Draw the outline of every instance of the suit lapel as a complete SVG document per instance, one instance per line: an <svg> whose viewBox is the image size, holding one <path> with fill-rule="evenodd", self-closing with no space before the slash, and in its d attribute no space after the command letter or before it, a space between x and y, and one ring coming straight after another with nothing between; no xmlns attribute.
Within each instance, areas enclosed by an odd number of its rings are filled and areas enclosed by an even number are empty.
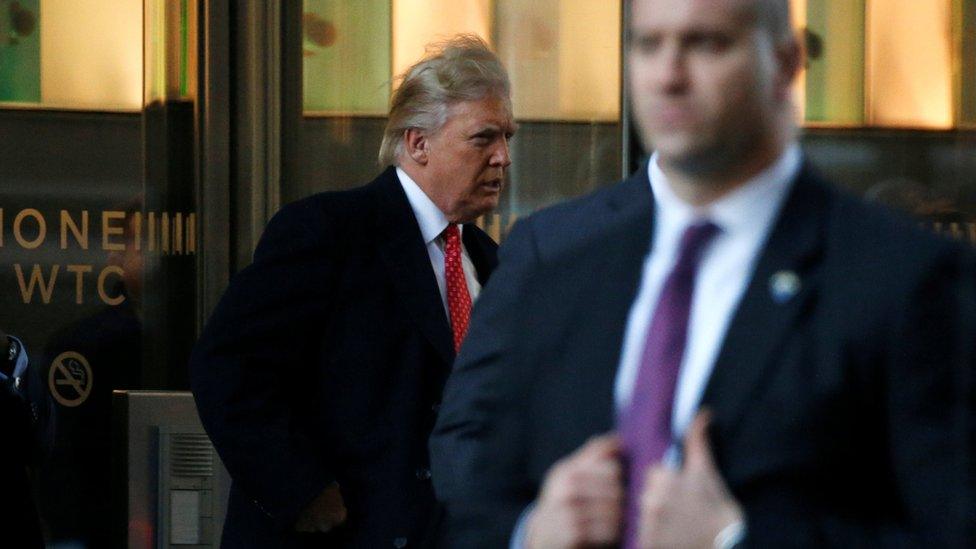
<svg viewBox="0 0 976 549"><path fill-rule="evenodd" d="M497 245L483 231L473 224L465 224L462 236L464 246L477 272L477 276L479 283L483 286L486 284L491 273L497 265Z"/></svg>
<svg viewBox="0 0 976 549"><path fill-rule="evenodd" d="M390 273L399 298L408 316L412 319L446 364L450 364L455 359L450 326L441 299L436 280L419 226L405 194L395 174L395 169L390 167L375 181L379 210L378 220L380 252Z"/></svg>
<svg viewBox="0 0 976 549"><path fill-rule="evenodd" d="M717 429L728 430L738 424L740 416L765 380L770 379L769 371L776 363L777 351L814 298L817 284L816 268L820 260L828 196L826 189L811 172L808 166L803 167L757 262L753 277L730 324L703 398L703 404L712 408ZM787 284L791 280L800 286Z"/></svg>
<svg viewBox="0 0 976 549"><path fill-rule="evenodd" d="M564 341L576 341L573 361L583 366L575 370L579 378L574 384L583 388L589 396L578 404L589 409L581 417L581 432L592 433L611 429L615 423L614 386L629 312L639 287L644 259L649 251L653 222L653 202L646 170L642 168L636 176L623 183L618 191L608 198L608 230L585 249L579 260L590 266L590 272L581 293L583 297L568 323L579 326L580 332L570 334Z"/></svg>

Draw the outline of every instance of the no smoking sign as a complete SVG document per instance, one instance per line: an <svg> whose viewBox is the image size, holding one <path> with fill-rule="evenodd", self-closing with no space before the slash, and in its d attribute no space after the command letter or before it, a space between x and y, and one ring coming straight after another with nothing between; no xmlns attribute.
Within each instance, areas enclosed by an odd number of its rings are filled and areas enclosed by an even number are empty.
<svg viewBox="0 0 976 549"><path fill-rule="evenodd" d="M77 352L67 351L57 356L52 363L48 375L48 382L50 391L54 399L63 406L70 407L77 407L86 401L91 392L93 380L92 369L86 358Z"/></svg>

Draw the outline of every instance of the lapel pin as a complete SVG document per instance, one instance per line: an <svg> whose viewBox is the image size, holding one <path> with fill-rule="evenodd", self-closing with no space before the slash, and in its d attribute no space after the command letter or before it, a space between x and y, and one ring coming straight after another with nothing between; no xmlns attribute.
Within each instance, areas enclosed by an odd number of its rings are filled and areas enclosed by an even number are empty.
<svg viewBox="0 0 976 549"><path fill-rule="evenodd" d="M772 298L777 304L781 304L785 303L794 297L799 291L801 287L801 281L798 275L792 271L784 270L774 273L770 279L770 290Z"/></svg>

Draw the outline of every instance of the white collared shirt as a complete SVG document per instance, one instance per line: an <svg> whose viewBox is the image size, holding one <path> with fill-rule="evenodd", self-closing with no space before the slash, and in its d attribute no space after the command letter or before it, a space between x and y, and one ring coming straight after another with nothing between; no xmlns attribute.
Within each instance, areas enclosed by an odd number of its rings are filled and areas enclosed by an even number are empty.
<svg viewBox="0 0 976 549"><path fill-rule="evenodd" d="M398 166L396 172L400 182L416 218L425 244L438 285L442 302L449 319L450 315L448 307L445 269L444 240L441 235L449 223L447 218L412 178ZM470 258L462 239L461 247L462 263L469 294L473 303L480 293L481 287L477 276L477 272ZM459 224L459 233L463 236L464 226Z"/></svg>
<svg viewBox="0 0 976 549"><path fill-rule="evenodd" d="M756 261L801 165L801 155L798 144L787 148L775 164L726 196L702 209L689 205L674 194L654 155L648 164L650 184L654 197L655 214L651 248L644 261L640 288L629 313L622 352L615 383L615 404L619 412L630 403L635 384L648 327L665 280L676 262L681 235L689 224L708 219L721 229L702 253L693 292L686 345L676 388L672 419L672 432L680 439L693 418L713 368L732 317L754 271Z"/></svg>

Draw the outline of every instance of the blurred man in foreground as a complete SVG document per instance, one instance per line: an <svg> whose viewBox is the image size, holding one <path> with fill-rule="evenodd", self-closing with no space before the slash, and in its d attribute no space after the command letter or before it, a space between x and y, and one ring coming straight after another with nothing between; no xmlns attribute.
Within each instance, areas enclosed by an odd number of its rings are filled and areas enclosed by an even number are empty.
<svg viewBox="0 0 976 549"><path fill-rule="evenodd" d="M499 268L474 314L471 332L452 375L431 444L436 493L446 504L450 536L458 547L623 547L962 546L972 512L971 381L974 294L970 255L954 243L922 232L907 221L844 194L824 181L804 160L798 145L789 90L801 63L801 50L791 29L788 0L631 0L628 78L635 116L652 159L631 178L588 197L543 211L517 224L502 249Z"/></svg>

